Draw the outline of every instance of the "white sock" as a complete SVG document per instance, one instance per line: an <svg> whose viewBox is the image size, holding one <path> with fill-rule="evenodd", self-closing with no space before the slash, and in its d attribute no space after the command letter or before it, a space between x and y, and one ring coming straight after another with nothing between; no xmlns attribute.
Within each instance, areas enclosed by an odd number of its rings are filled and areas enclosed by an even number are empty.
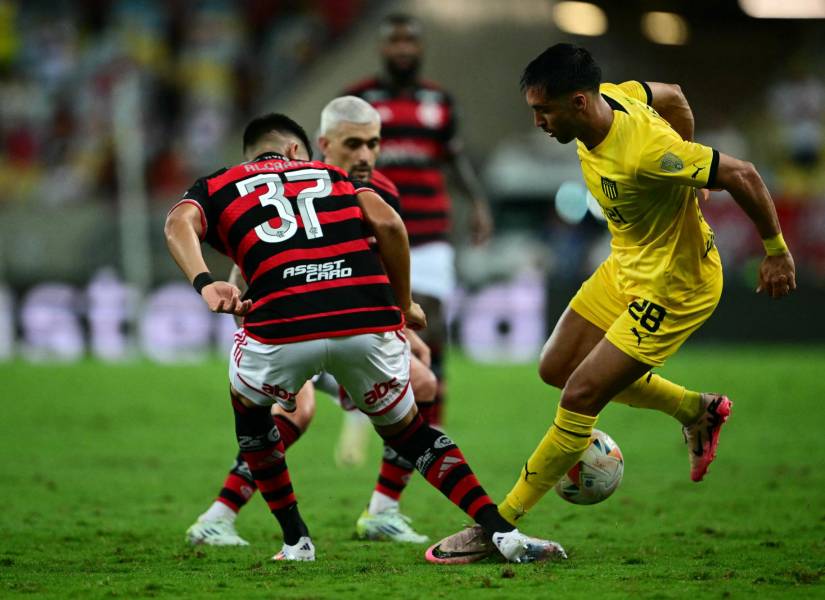
<svg viewBox="0 0 825 600"><path fill-rule="evenodd" d="M230 522L234 522L238 514L222 502L215 501L209 508L208 510L199 517L199 521L229 520Z"/></svg>
<svg viewBox="0 0 825 600"><path fill-rule="evenodd" d="M373 493L368 508L368 514L375 515L388 510L393 510L397 511L399 508L399 501L392 498L378 491L373 491Z"/></svg>

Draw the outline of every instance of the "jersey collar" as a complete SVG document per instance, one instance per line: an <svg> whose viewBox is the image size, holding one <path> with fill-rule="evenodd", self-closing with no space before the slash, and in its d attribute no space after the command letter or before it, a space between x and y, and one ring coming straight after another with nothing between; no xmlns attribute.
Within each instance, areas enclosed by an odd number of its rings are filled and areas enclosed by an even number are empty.
<svg viewBox="0 0 825 600"><path fill-rule="evenodd" d="M255 162L263 160L267 160L274 159L287 161L285 160L289 160L284 156L282 154L270 151L266 151L258 155L252 160L247 162Z"/></svg>

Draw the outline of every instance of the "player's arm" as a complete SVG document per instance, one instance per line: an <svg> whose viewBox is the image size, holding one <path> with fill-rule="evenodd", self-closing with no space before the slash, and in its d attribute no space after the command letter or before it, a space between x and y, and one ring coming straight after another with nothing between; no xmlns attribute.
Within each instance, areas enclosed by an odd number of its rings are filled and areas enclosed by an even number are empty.
<svg viewBox="0 0 825 600"><path fill-rule="evenodd" d="M251 300L242 301L237 287L226 282L212 280L202 254L200 241L203 231L200 209L191 203L181 203L171 211L167 217L164 229L168 249L175 261L188 279L198 290L212 312L223 312L243 316L251 307Z"/></svg>
<svg viewBox="0 0 825 600"><path fill-rule="evenodd" d="M383 263L400 309L404 312L408 325L413 328L422 328L426 326L426 319L420 307L412 301L410 282L410 267L409 244L406 228L398 213L374 192L361 189L356 196L366 221L375 237L379 254Z"/></svg>
<svg viewBox="0 0 825 600"><path fill-rule="evenodd" d="M680 86L676 84L670 84L655 82L646 82L647 90L649 90L650 99L649 103L671 126L684 140L692 141L694 136L694 117L690 106Z"/></svg>
<svg viewBox="0 0 825 600"><path fill-rule="evenodd" d="M764 291L773 298L781 298L796 289L794 260L782 236L779 220L771 196L760 175L752 163L740 160L720 152L715 184L727 190L755 225L763 241L766 251L766 255L760 266L757 292Z"/></svg>

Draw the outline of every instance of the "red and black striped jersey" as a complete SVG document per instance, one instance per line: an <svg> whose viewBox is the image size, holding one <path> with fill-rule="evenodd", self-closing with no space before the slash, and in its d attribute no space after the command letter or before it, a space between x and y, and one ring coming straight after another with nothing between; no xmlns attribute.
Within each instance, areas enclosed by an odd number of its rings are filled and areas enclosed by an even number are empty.
<svg viewBox="0 0 825 600"><path fill-rule="evenodd" d="M450 201L442 168L456 142L456 116L451 96L436 85L428 82L418 82L415 88L398 92L379 79L374 78L352 85L346 93L361 97L377 109L382 119L381 152L377 163L384 174L395 183L400 193L401 215L406 225L411 245L446 239L450 228Z"/></svg>
<svg viewBox="0 0 825 600"><path fill-rule="evenodd" d="M403 319L377 252L369 244L370 233L357 200L357 189L342 169L317 161L291 161L277 154L266 153L253 160L198 179L180 202L192 203L201 209L203 240L231 258L240 268L248 287L245 297L252 300L252 307L244 320L244 328L250 337L265 343L278 344L312 339L396 330L403 326Z"/></svg>

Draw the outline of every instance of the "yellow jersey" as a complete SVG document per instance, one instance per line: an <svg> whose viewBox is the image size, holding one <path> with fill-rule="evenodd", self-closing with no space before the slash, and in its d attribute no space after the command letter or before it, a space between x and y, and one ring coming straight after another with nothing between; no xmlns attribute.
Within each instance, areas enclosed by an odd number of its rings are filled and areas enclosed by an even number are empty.
<svg viewBox="0 0 825 600"><path fill-rule="evenodd" d="M578 153L586 186L600 205L612 235L611 250L618 267L617 280L620 292L630 297L642 298L661 303L678 302L703 289L721 275L721 262L714 244L714 234L704 219L699 208L695 188L711 187L714 181L719 158L718 152L710 147L684 140L649 104L649 88L642 83L631 81L617 85L608 83L601 84L600 92L613 110L613 122L605 138L591 149L578 140Z"/></svg>

